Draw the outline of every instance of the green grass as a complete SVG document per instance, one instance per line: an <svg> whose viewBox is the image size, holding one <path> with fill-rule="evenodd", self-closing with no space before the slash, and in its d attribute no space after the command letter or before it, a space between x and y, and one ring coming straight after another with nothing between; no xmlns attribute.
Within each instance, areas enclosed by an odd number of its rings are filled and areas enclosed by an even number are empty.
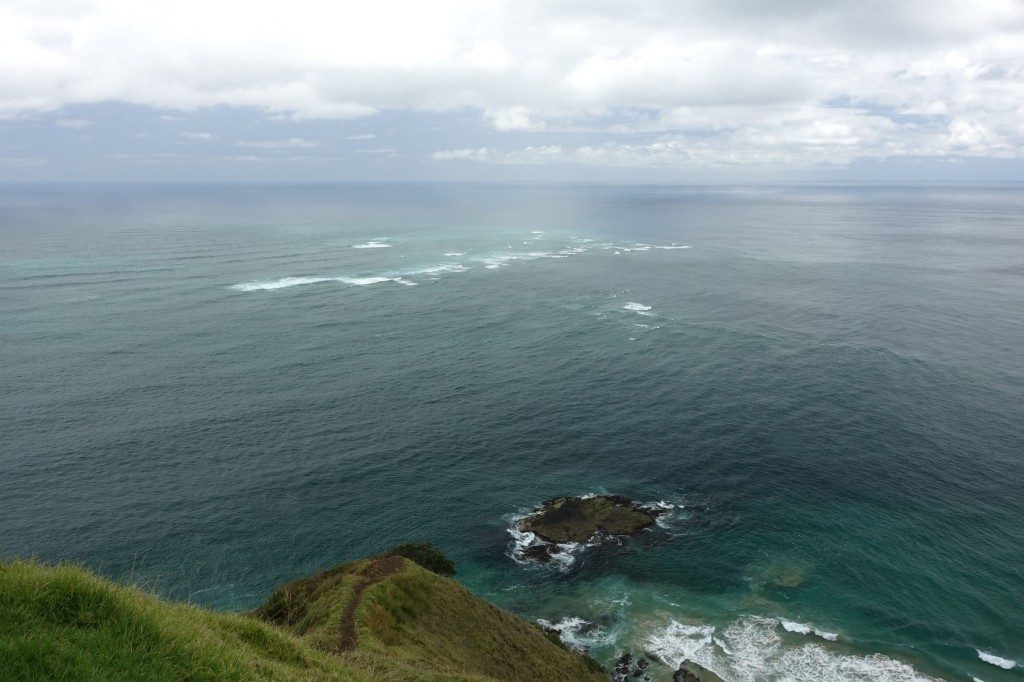
<svg viewBox="0 0 1024 682"><path fill-rule="evenodd" d="M116 586L80 568L69 566L50 567L16 560L0 564L0 675L13 680L107 680L111 679L166 680L326 679L361 680L372 678L341 664L286 632L245 616L213 612L186 605L167 603L136 588Z"/></svg>
<svg viewBox="0 0 1024 682"><path fill-rule="evenodd" d="M408 565L406 571L367 589L360 612L359 627L361 648L414 666L431 665L450 671L463 671L489 678L520 680L607 680L608 676L592 661L566 649L562 644L551 641L539 627L524 621L478 598L456 582L442 578L415 565Z"/></svg>
<svg viewBox="0 0 1024 682"><path fill-rule="evenodd" d="M74 565L47 566L25 561L0 562L0 680L416 680L434 682L443 680L608 679L591 661L549 640L538 628L475 597L461 585L399 557L351 562L276 589L266 604L252 614L228 614L161 600L139 588L117 585ZM347 616L354 626L355 640L346 648L340 644L340 627ZM369 580L362 573L383 566L389 569ZM360 591L361 599L353 610L348 603Z"/></svg>

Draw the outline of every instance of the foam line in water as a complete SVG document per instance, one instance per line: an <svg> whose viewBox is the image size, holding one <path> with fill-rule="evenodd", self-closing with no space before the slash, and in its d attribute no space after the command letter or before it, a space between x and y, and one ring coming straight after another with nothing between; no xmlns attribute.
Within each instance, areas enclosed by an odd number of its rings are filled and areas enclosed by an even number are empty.
<svg viewBox="0 0 1024 682"><path fill-rule="evenodd" d="M995 666L1008 670L1010 670L1016 667L1017 663L1016 661L1009 659L1000 657L996 655L978 650L976 650L980 660Z"/></svg>
<svg viewBox="0 0 1024 682"><path fill-rule="evenodd" d="M428 275L433 279L441 274L465 272L471 269L460 262L444 262L438 265L408 270L354 277L332 276L289 276L273 280L244 282L229 287L238 291L266 291L308 284L335 282L357 286L387 282L394 282L408 286L415 286L416 282L406 279L420 275ZM475 262L482 264L485 269L492 270L506 266L515 261L527 261L539 259L562 259L588 252L595 245L579 243L551 251L515 251L509 245L508 250L471 258ZM624 251L646 251L653 248L664 249L684 249L690 246L676 244L660 246L653 246L641 243L619 246L605 242L595 246L604 249L614 249L614 254L620 254L620 249ZM352 245L352 249L380 249L393 247L386 238L381 237L359 244ZM645 315L651 308L640 303L632 302L626 304L625 309ZM465 256L465 251L450 251L443 255L449 259ZM587 243L594 240L573 238ZM534 230L533 235L544 234Z"/></svg>
<svg viewBox="0 0 1024 682"><path fill-rule="evenodd" d="M538 618L537 623L547 630L556 632L564 644L577 651L586 651L593 647L608 645L614 643L614 635L590 621L577 617L566 617L554 622Z"/></svg>
<svg viewBox="0 0 1024 682"><path fill-rule="evenodd" d="M814 634L828 641L838 641L838 634L817 629L810 625L786 620L780 619L780 624L786 631L799 634L808 635Z"/></svg>
<svg viewBox="0 0 1024 682"><path fill-rule="evenodd" d="M850 681L876 680L886 682L914 682L931 680L907 664L880 654L858 655L839 652L817 643L810 643L797 647L785 647L777 629L778 620L759 616L745 616L729 624L722 632L706 624L686 624L674 619L647 634L645 645L650 653L674 670L685 660L690 660L728 680L751 681L769 679ZM813 632L812 626L786 621L798 632Z"/></svg>
<svg viewBox="0 0 1024 682"><path fill-rule="evenodd" d="M255 281L233 285L231 288L240 291L249 291L272 290L294 286L330 281L335 281L335 278L325 277L296 277L292 276L268 281Z"/></svg>
<svg viewBox="0 0 1024 682"><path fill-rule="evenodd" d="M229 288L239 291L247 292L258 291L267 291L303 285L327 282L335 282L357 286L363 286L393 281L399 282L401 278L378 276L354 277L343 277L291 276L275 280L261 281L255 281L233 285Z"/></svg>
<svg viewBox="0 0 1024 682"><path fill-rule="evenodd" d="M635 302L628 302L621 307L626 310L643 313L643 312L650 311L652 307L641 303Z"/></svg>

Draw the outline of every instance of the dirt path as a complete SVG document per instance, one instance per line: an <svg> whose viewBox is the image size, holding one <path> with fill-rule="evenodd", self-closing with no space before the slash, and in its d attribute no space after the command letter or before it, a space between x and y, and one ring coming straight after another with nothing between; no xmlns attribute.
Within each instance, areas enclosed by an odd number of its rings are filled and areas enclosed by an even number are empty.
<svg viewBox="0 0 1024 682"><path fill-rule="evenodd" d="M374 558L370 563L359 575L357 582L353 587L352 594L343 612L340 627L340 638L339 647L341 651L351 650L356 646L358 639L355 624L355 616L365 590L374 584L390 576L400 572L404 569L404 560L400 557L392 556Z"/></svg>

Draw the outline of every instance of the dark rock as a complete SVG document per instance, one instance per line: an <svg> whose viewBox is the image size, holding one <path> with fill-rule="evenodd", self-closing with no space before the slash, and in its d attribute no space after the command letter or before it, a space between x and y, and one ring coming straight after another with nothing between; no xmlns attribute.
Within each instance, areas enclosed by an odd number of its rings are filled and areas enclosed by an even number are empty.
<svg viewBox="0 0 1024 682"><path fill-rule="evenodd" d="M645 658L635 658L628 652L619 657L612 671L612 678L614 682L626 682L631 677L645 680L649 679L646 672L650 664Z"/></svg>
<svg viewBox="0 0 1024 682"><path fill-rule="evenodd" d="M700 678L695 674L689 670L688 670L681 667L674 673L672 678L673 682L701 682Z"/></svg>
<svg viewBox="0 0 1024 682"><path fill-rule="evenodd" d="M691 661L683 661L680 665L678 670L673 674L673 682L723 682L722 678L713 672Z"/></svg>
<svg viewBox="0 0 1024 682"><path fill-rule="evenodd" d="M546 544L540 544L528 546L519 551L521 557L534 560L540 563L550 563L553 554L557 553L558 549L555 545Z"/></svg>
<svg viewBox="0 0 1024 682"><path fill-rule="evenodd" d="M612 678L614 682L626 682L630 674L630 671L634 663L632 655L627 652L622 655L616 662L612 672Z"/></svg>
<svg viewBox="0 0 1024 682"><path fill-rule="evenodd" d="M620 495L605 495L589 497L563 497L546 500L537 511L521 520L518 525L520 530L534 533L538 537L550 543L585 542L600 533L611 537L636 534L652 525L660 511L643 507Z"/></svg>

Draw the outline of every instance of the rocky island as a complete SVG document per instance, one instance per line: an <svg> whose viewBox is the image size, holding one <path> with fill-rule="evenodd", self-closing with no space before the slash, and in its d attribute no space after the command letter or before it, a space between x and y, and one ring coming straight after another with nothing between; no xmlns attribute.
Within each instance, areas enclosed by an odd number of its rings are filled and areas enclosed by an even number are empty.
<svg viewBox="0 0 1024 682"><path fill-rule="evenodd" d="M552 556L560 552L559 545L599 541L637 534L654 524L658 516L664 513L665 509L639 504L622 495L596 495L580 497L559 497L544 501L537 510L519 520L516 525L518 532L532 534L537 540L526 544L518 552L518 556L546 563L551 561Z"/></svg>

